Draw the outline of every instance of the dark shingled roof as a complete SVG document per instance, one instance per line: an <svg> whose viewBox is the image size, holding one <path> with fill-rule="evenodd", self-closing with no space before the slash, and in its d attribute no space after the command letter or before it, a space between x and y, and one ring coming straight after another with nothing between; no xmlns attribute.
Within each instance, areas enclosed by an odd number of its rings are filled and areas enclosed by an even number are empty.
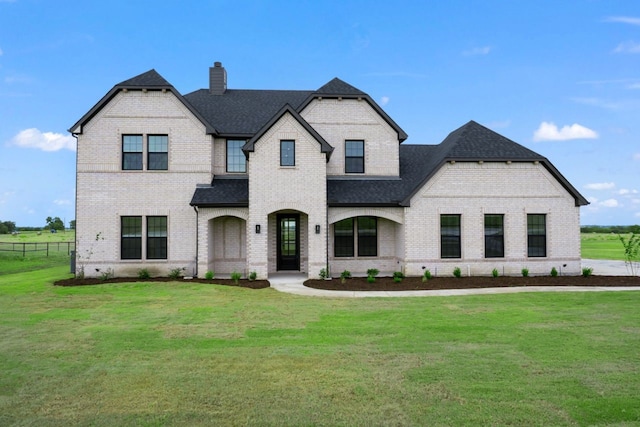
<svg viewBox="0 0 640 427"><path fill-rule="evenodd" d="M237 90L229 89L222 95L212 95L208 89L201 89L183 96L186 100L198 110L202 115L217 131L220 136L251 137L261 129L284 105L289 104L296 110L313 93L309 91L254 90Z"/></svg>
<svg viewBox="0 0 640 427"><path fill-rule="evenodd" d="M366 94L360 90L352 86L336 77L316 91L315 94L320 95L345 95L366 96Z"/></svg>
<svg viewBox="0 0 640 427"><path fill-rule="evenodd" d="M116 85L116 87L125 88L169 88L173 86L158 73L157 73L155 69L152 69L148 71L132 78L124 81Z"/></svg>
<svg viewBox="0 0 640 427"><path fill-rule="evenodd" d="M210 186L199 186L197 187L190 203L192 206L209 207L247 207L249 203L248 188L248 178L246 176L239 178L215 177Z"/></svg>

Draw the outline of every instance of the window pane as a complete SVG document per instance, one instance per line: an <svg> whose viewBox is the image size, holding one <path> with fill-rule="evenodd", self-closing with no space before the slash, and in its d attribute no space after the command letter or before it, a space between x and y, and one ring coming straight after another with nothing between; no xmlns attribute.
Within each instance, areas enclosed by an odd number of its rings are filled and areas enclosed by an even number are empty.
<svg viewBox="0 0 640 427"><path fill-rule="evenodd" d="M122 162L122 170L142 170L142 135L123 135L122 140L122 149L123 153Z"/></svg>
<svg viewBox="0 0 640 427"><path fill-rule="evenodd" d="M244 140L227 140L227 172L235 172L246 173L246 157L242 151L242 147L244 146L245 142Z"/></svg>
<svg viewBox="0 0 640 427"><path fill-rule="evenodd" d="M364 141L351 141L347 140L345 143L345 173L364 173Z"/></svg>
<svg viewBox="0 0 640 427"><path fill-rule="evenodd" d="M147 259L167 259L167 216L151 216L147 218Z"/></svg>
<svg viewBox="0 0 640 427"><path fill-rule="evenodd" d="M141 259L142 223L142 217L121 217L121 259Z"/></svg>
<svg viewBox="0 0 640 427"><path fill-rule="evenodd" d="M528 251L528 257L546 257L546 215L542 214L528 214L527 217Z"/></svg>
<svg viewBox="0 0 640 427"><path fill-rule="evenodd" d="M373 217L357 217L358 233L358 256L377 256L377 218Z"/></svg>
<svg viewBox="0 0 640 427"><path fill-rule="evenodd" d="M490 214L485 216L485 258L498 257L504 257L504 238L503 215L499 214Z"/></svg>
<svg viewBox="0 0 640 427"><path fill-rule="evenodd" d="M147 170L168 170L168 136L164 135L148 135L148 163Z"/></svg>
<svg viewBox="0 0 640 427"><path fill-rule="evenodd" d="M291 140L281 140L281 166L295 166L295 141Z"/></svg>
<svg viewBox="0 0 640 427"><path fill-rule="evenodd" d="M354 257L354 240L353 217L334 223L334 253L335 257Z"/></svg>
<svg viewBox="0 0 640 427"><path fill-rule="evenodd" d="M441 215L441 228L440 232L441 236L441 258L461 258L460 217L460 215Z"/></svg>

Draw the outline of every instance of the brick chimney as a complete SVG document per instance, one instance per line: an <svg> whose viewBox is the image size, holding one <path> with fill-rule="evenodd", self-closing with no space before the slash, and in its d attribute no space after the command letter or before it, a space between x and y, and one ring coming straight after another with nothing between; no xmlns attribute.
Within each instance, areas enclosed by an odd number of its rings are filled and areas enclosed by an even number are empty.
<svg viewBox="0 0 640 427"><path fill-rule="evenodd" d="M214 67L210 67L210 71L209 75L210 79L210 93L214 95L222 95L225 93L227 86L227 76L225 68L222 66L221 62L214 62Z"/></svg>

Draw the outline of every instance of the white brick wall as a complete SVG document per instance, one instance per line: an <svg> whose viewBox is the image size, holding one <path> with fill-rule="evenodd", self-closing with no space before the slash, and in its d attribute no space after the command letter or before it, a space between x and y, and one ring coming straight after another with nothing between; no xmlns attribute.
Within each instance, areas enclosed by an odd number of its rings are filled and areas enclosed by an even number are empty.
<svg viewBox="0 0 640 427"><path fill-rule="evenodd" d="M328 143L334 147L330 162L327 166L327 175L345 175L344 162L344 140L365 140L365 171L364 175L399 176L399 145L397 133L385 122L365 100L359 100L315 99L302 111L301 115Z"/></svg>
<svg viewBox="0 0 640 427"><path fill-rule="evenodd" d="M209 182L211 175L211 138L205 134L205 127L169 92L151 91L144 93L140 91L130 91L126 93L121 92L87 124L78 138L77 163L77 243L78 268L84 266L86 276L98 276L107 269L113 269L117 276L134 276L142 268L148 268L153 275L167 275L170 269L186 267L189 275L195 268L196 215L189 205L196 184ZM140 216L159 215L168 217L168 260L145 260L145 230L143 229L143 260L120 261L120 216ZM122 134L167 134L169 140L168 171L122 171Z"/></svg>
<svg viewBox="0 0 640 427"><path fill-rule="evenodd" d="M301 269L306 269L310 275L325 266L326 252L326 230L324 225L326 220L326 155L320 151L320 144L287 112L255 145L255 151L250 154L248 166L249 176L249 208L247 260L249 269L258 273L258 277L267 277L269 272L276 270L273 244L276 238L273 214L280 212L301 212L301 224L306 226L306 233L300 232L301 247L306 249L307 264L301 263ZM295 167L280 167L280 140L295 140ZM259 235L253 231L256 224L260 224L263 230ZM321 224L321 234L315 234L315 224Z"/></svg>

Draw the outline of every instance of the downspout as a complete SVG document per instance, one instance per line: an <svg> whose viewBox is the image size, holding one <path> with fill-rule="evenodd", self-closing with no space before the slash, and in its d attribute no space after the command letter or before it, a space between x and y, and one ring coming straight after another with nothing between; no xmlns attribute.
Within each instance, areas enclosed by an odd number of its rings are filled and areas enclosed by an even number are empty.
<svg viewBox="0 0 640 427"><path fill-rule="evenodd" d="M329 230L328 211L328 207L327 205L327 210L325 216L325 235L326 243L325 241L326 255L326 270L328 274L328 277L331 277L331 273L329 267Z"/></svg>
<svg viewBox="0 0 640 427"><path fill-rule="evenodd" d="M198 277L198 254L199 246L198 239L199 213L197 206L193 206L194 210L196 214L195 241L195 267L193 275L194 277Z"/></svg>
<svg viewBox="0 0 640 427"><path fill-rule="evenodd" d="M78 212L78 147L78 138L77 134L72 133L72 135L76 140L76 159L75 200L75 204L74 211L75 219L74 217L75 225L74 229L75 235L74 252L73 271L70 272L74 274L74 277L78 277L76 275L79 254L78 249Z"/></svg>

